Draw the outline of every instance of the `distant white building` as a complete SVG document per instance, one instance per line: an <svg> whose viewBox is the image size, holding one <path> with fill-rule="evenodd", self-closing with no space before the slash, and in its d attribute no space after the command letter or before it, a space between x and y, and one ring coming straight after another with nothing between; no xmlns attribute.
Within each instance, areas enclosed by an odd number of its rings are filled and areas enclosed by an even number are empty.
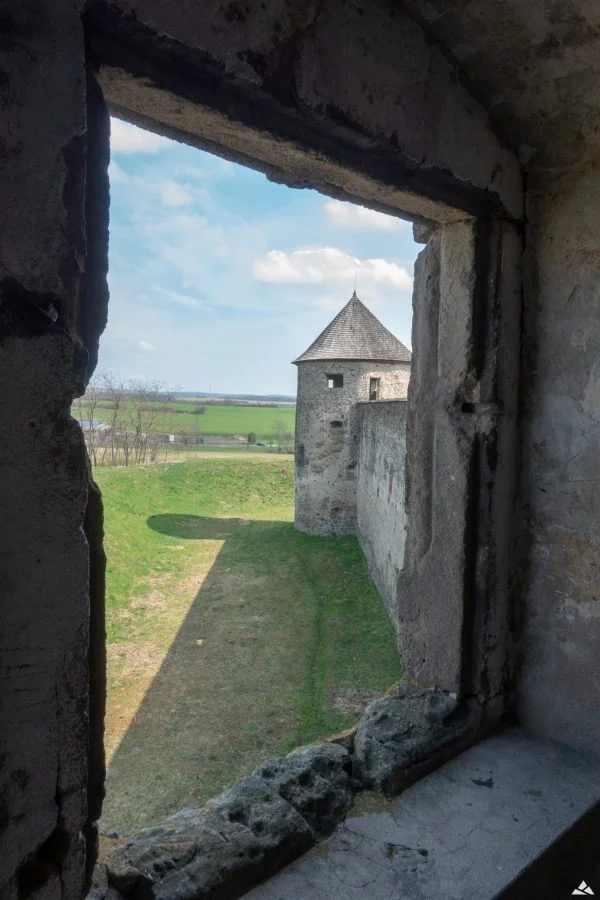
<svg viewBox="0 0 600 900"><path fill-rule="evenodd" d="M79 420L80 426L84 432L94 432L111 430L111 426L109 424L101 423L99 420L94 419L90 420Z"/></svg>

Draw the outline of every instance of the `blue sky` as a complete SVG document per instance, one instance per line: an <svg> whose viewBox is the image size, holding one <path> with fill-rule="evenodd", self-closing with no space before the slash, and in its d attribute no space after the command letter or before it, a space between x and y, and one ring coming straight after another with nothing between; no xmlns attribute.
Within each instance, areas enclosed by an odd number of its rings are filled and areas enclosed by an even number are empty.
<svg viewBox="0 0 600 900"><path fill-rule="evenodd" d="M351 296L356 270L358 295L392 332L410 348L412 271L418 249L409 223L326 197L313 191L295 190L271 183L261 174L113 119L111 140L110 285L109 323L101 341L98 371L117 372L123 379L147 377L184 390L245 393L295 393L297 368L290 364L315 338Z"/></svg>

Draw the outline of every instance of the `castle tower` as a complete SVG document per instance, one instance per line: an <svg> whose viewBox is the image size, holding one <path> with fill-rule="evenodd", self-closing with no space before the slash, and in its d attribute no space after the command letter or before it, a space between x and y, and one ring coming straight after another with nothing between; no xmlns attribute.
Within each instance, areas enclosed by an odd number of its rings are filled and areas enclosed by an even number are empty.
<svg viewBox="0 0 600 900"><path fill-rule="evenodd" d="M406 398L411 366L411 352L385 328L353 292L352 298L307 350L293 362L299 367L296 415L296 469L295 526L298 530L315 534L346 534L356 532L356 475L359 429L359 403Z"/></svg>

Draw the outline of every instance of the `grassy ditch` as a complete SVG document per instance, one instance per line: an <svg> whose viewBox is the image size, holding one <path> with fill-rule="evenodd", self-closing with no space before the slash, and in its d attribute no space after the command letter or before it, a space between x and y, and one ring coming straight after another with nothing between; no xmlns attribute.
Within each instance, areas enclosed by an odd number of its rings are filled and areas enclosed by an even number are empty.
<svg viewBox="0 0 600 900"><path fill-rule="evenodd" d="M184 805L197 804L218 793L265 759L352 725L368 700L382 692L402 675L392 628L369 576L356 539L312 537L293 530L293 460L268 456L250 458L210 459L131 469L99 469L95 474L104 494L108 564L107 605L108 657L107 760L109 765L102 827L124 831L157 821Z"/></svg>

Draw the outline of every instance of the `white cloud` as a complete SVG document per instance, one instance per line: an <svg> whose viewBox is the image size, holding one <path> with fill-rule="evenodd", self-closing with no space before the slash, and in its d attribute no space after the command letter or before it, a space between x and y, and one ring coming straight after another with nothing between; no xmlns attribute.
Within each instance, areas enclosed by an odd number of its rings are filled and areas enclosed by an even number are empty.
<svg viewBox="0 0 600 900"><path fill-rule="evenodd" d="M389 286L409 292L412 288L412 279L405 268L393 262L380 258L359 259L340 249L331 247L298 249L290 252L276 250L269 250L262 259L256 260L253 266L253 273L257 279L268 282L287 284L308 284L317 285L332 281L354 282L355 273L360 285L372 285Z"/></svg>
<svg viewBox="0 0 600 900"><path fill-rule="evenodd" d="M170 142L165 138L152 132L146 131L126 122L111 118L111 151L130 153L137 152L152 153L163 147L168 146Z"/></svg>
<svg viewBox="0 0 600 900"><path fill-rule="evenodd" d="M323 309L335 311L339 311L348 301L347 295L342 296L338 295L324 295L315 297L312 301L312 306L318 309Z"/></svg>
<svg viewBox="0 0 600 900"><path fill-rule="evenodd" d="M192 198L189 192L180 184L172 180L167 180L158 185L162 201L167 207L178 207L188 205L192 203Z"/></svg>
<svg viewBox="0 0 600 900"><path fill-rule="evenodd" d="M110 172L112 193L110 266L111 306L108 326L103 336L100 368L120 372L124 378L145 377L192 389L242 390L294 392L296 369L288 363L307 346L351 296L356 269L360 299L405 343L410 339L410 292L411 254L410 230L333 228L323 206L328 198L317 194L292 191L183 144L170 144L137 129L118 122L113 128L125 133L126 150L113 153ZM268 282L252 276L253 266L266 268ZM278 262L268 251L287 251Z"/></svg>
<svg viewBox="0 0 600 900"><path fill-rule="evenodd" d="M111 160L108 171L110 184L113 185L117 183L125 183L128 179L128 177L124 171L118 165L114 160Z"/></svg>
<svg viewBox="0 0 600 900"><path fill-rule="evenodd" d="M170 237L175 238L177 246L181 246L182 240L188 239L191 233L194 239L205 235L206 231L211 227L207 217L193 212L172 213L171 217L162 217L158 222L149 216L146 221L145 228L146 233L158 235L162 239Z"/></svg>
<svg viewBox="0 0 600 900"><path fill-rule="evenodd" d="M370 229L386 231L399 231L407 224L401 219L358 205L337 200L329 200L323 203L330 225L348 229Z"/></svg>
<svg viewBox="0 0 600 900"><path fill-rule="evenodd" d="M172 171L175 176L180 176L201 183L210 182L212 189L219 182L226 180L231 177L235 177L236 171L236 166L232 163L228 161L212 155L204 154L201 159L203 165L176 164Z"/></svg>
<svg viewBox="0 0 600 900"><path fill-rule="evenodd" d="M156 287L157 293L165 297L170 301L189 308L198 309L206 309L206 304L201 300L188 294L184 294L179 292Z"/></svg>

